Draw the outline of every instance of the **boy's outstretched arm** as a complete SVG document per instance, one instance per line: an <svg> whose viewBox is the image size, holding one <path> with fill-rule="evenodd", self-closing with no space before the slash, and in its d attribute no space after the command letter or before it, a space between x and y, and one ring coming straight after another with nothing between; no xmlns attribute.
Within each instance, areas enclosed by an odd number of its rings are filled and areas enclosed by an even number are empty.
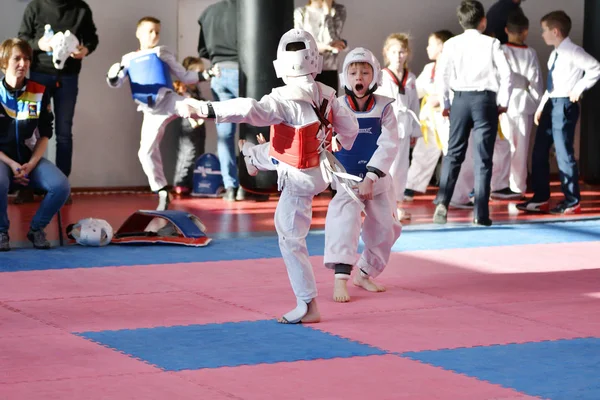
<svg viewBox="0 0 600 400"><path fill-rule="evenodd" d="M284 100L277 100L266 94L260 101L250 98L237 98L220 102L213 102L201 101L189 98L177 103L177 113L183 117L216 118L216 123L247 123L256 126L268 126L278 124L287 120L286 115L285 108L283 104Z"/></svg>
<svg viewBox="0 0 600 400"><path fill-rule="evenodd" d="M123 63L123 61L113 64L108 71L106 80L109 86L115 88L119 88L123 83L127 77L127 69Z"/></svg>

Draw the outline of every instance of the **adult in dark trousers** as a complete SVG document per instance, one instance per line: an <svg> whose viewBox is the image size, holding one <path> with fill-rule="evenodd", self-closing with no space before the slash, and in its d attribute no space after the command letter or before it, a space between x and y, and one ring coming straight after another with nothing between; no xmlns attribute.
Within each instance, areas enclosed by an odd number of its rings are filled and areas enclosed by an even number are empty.
<svg viewBox="0 0 600 400"><path fill-rule="evenodd" d="M208 58L213 66L219 66L221 76L211 79L211 89L216 101L223 101L239 97L239 65L237 35L237 0L223 0L208 7L202 14L199 19L200 30L198 46L199 57ZM239 183L236 159L235 140L236 124L230 123L216 123L218 137L217 148L225 189L224 200L228 201L245 200L245 194Z"/></svg>
<svg viewBox="0 0 600 400"><path fill-rule="evenodd" d="M433 219L434 223L445 224L447 219L447 211L467 149L470 135L473 135L473 145L475 188L474 225L489 226L493 223L489 217L489 204L493 151L497 134L499 114L506 111L511 91L511 72L510 67L498 40L482 34L486 26L485 10L479 1L464 0L458 8L457 15L464 32L446 41L436 69L436 85L443 100L443 114L450 117L450 129L448 151L443 160L440 189L435 200L437 205ZM450 107L449 93L452 89L454 96Z"/></svg>
<svg viewBox="0 0 600 400"><path fill-rule="evenodd" d="M78 92L78 81L83 59L94 51L98 44L98 38L90 7L82 0L33 0L26 6L18 36L27 41L33 50L30 78L34 81L46 86L52 99L55 117L56 151L55 165L68 177L71 172L73 148L73 141L72 128ZM45 25L49 25L54 33L69 31L76 36L79 41L79 45L77 49L67 60L61 70L55 68L52 61L52 50L49 36L45 36ZM67 204L71 202L70 195Z"/></svg>
<svg viewBox="0 0 600 400"><path fill-rule="evenodd" d="M486 16L487 20L487 27L484 34L497 38L502 44L506 44L508 41L508 37L505 31L505 29L508 19L508 17L513 11L521 8L521 2L526 0L499 0L491 6L488 11Z"/></svg>

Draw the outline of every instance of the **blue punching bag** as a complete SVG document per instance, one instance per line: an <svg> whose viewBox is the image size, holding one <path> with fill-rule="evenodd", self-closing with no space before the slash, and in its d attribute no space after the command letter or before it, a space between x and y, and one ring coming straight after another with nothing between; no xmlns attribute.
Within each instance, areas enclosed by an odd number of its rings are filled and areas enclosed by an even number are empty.
<svg viewBox="0 0 600 400"><path fill-rule="evenodd" d="M282 35L293 27L294 0L238 0L238 41L240 76L240 96L253 98L259 100L263 96L270 93L273 88L283 85L283 81L276 77L273 62L276 58L279 41ZM261 172L254 178L248 175L243 158L238 160L240 183L248 191L260 194L266 194L277 193L277 176L275 171ZM269 127L256 127L246 124L240 124L240 137L257 144L256 135L261 132L268 140L270 131Z"/></svg>

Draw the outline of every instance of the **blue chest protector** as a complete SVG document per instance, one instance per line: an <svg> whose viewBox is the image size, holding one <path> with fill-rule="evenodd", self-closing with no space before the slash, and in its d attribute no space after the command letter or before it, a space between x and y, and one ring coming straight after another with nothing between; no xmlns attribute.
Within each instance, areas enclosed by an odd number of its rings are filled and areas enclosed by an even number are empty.
<svg viewBox="0 0 600 400"><path fill-rule="evenodd" d="M168 65L163 61L154 53L148 54L144 54L130 60L128 72L132 95L133 99L151 107L155 105L159 89L164 88L174 89Z"/></svg>
<svg viewBox="0 0 600 400"><path fill-rule="evenodd" d="M377 142L381 133L381 117L369 117L367 118L358 118L359 128L359 133L351 149L347 150L343 149L335 154L336 158L340 161L348 173L363 178L367 172L367 164L377 149Z"/></svg>

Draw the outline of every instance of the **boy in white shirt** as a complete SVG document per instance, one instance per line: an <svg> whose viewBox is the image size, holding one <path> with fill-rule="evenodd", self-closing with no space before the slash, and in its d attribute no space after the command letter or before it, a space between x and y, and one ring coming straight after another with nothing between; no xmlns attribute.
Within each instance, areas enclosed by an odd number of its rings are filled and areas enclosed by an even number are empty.
<svg viewBox="0 0 600 400"><path fill-rule="evenodd" d="M485 11L481 2L473 0L464 0L458 8L457 13L459 21L465 32L446 41L438 65L436 85L443 101L444 115L450 115L450 134L448 152L444 157L440 187L435 201L437 205L433 219L434 223L444 224L447 220L447 209L453 194L458 176L467 151L469 138L472 129L475 183L474 225L489 226L493 223L489 217L489 202L493 152L498 126L498 115L507 109L511 88L511 73L509 65L497 39L483 35L486 25ZM454 92L451 109L449 98L450 89Z"/></svg>
<svg viewBox="0 0 600 400"><path fill-rule="evenodd" d="M493 170L491 186L492 192L490 197L500 199L518 199L523 197L527 188L527 180L530 133L533 125L533 118L543 92L543 88L540 67L536 51L532 48L525 45L529 27L529 21L520 8L509 15L505 30L508 36L508 42L502 48L511 67L513 88L507 112L500 117L500 124L504 139L498 138L494 149Z"/></svg>
<svg viewBox="0 0 600 400"><path fill-rule="evenodd" d="M555 46L549 57L548 66L549 70L546 90L534 117L534 122L538 125L532 157L532 187L534 194L530 200L517 205L518 209L530 212L540 212L549 211L555 214L574 214L581 213L578 169L574 153L574 140L576 123L579 117L579 100L583 92L593 87L600 78L600 63L579 46L573 43L569 37L571 26L571 18L563 11L553 11L541 18L542 36L547 45ZM562 189L565 199L550 210L550 178L549 151L554 143Z"/></svg>

